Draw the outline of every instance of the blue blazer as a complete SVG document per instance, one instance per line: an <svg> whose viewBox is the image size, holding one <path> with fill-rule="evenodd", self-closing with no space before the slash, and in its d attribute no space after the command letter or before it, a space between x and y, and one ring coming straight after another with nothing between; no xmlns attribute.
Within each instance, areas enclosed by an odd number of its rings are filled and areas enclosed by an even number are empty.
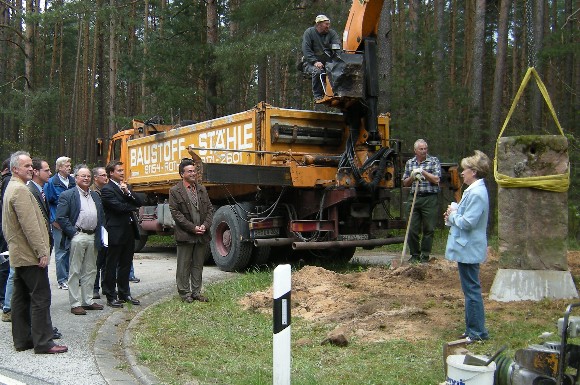
<svg viewBox="0 0 580 385"><path fill-rule="evenodd" d="M56 222L60 225L63 232L70 240L77 232L75 225L80 214L81 205L79 192L77 188L73 188L62 192L59 197L56 212ZM95 247L99 250L102 246L102 239L101 228L104 223L104 211L100 197L95 191L89 191L97 208L97 226L95 230Z"/></svg>
<svg viewBox="0 0 580 385"><path fill-rule="evenodd" d="M473 183L479 183L470 189L465 191L456 211L449 216L449 221L451 225L446 247L445 256L448 260L471 264L481 263L485 261L487 252L487 237L486 233L489 211L489 202L487 190L482 179Z"/></svg>

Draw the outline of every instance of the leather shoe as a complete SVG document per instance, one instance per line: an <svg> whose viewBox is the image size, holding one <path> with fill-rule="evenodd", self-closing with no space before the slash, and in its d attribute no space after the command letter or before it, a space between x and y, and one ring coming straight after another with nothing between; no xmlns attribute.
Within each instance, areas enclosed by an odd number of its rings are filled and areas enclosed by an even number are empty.
<svg viewBox="0 0 580 385"><path fill-rule="evenodd" d="M140 305L140 301L136 299L131 296L129 296L120 300L123 302L130 303L134 305Z"/></svg>
<svg viewBox="0 0 580 385"><path fill-rule="evenodd" d="M115 299L108 301L107 302L107 306L115 308L121 308L123 307L123 303Z"/></svg>
<svg viewBox="0 0 580 385"><path fill-rule="evenodd" d="M94 303L90 305L86 305L82 306L83 309L88 310L103 310L104 308L104 306L95 302Z"/></svg>
<svg viewBox="0 0 580 385"><path fill-rule="evenodd" d="M187 303L191 303L195 301L194 300L191 296L185 296L187 297L182 297L182 301Z"/></svg>
<svg viewBox="0 0 580 385"><path fill-rule="evenodd" d="M40 352L36 354L55 354L64 353L68 351L68 347L63 345L55 345L48 350L44 352Z"/></svg>
<svg viewBox="0 0 580 385"><path fill-rule="evenodd" d="M53 339L60 339L62 337L62 333L59 332L58 329L54 328L53 331Z"/></svg>
<svg viewBox="0 0 580 385"><path fill-rule="evenodd" d="M194 300L202 302L209 302L209 299L206 297L200 294L196 295L192 295L191 298Z"/></svg>
<svg viewBox="0 0 580 385"><path fill-rule="evenodd" d="M84 308L79 306L77 307L75 307L71 308L71 313L75 315L85 315L87 314Z"/></svg>
<svg viewBox="0 0 580 385"><path fill-rule="evenodd" d="M136 277L133 277L129 279L130 282L135 283L139 283L140 281L140 279Z"/></svg>

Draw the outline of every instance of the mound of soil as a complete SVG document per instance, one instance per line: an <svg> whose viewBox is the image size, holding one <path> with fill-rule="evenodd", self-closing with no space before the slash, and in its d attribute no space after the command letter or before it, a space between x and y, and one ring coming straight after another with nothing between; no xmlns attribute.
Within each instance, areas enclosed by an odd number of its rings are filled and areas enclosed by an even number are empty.
<svg viewBox="0 0 580 385"><path fill-rule="evenodd" d="M463 310L464 302L457 270L457 265L442 258L436 258L425 264L405 265L392 270L387 267L372 267L364 271L346 274L340 274L320 267L306 266L292 274L292 317L299 317L314 322L336 325L335 334L342 334L346 337L368 342L392 339L404 339L410 341L416 341L426 337L430 330L439 330L451 327L461 328L463 324ZM486 311L502 308L506 304L488 300L489 292L498 268L498 256L489 248L487 262L481 265L480 275L484 296ZM241 305L248 310L272 313L272 288L266 291L251 293L241 299ZM569 268L574 276L580 274L580 252L568 252Z"/></svg>

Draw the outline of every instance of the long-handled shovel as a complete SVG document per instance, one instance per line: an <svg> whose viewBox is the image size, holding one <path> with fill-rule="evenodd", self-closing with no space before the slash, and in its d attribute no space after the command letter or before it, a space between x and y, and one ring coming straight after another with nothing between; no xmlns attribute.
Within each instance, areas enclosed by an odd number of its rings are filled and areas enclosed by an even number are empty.
<svg viewBox="0 0 580 385"><path fill-rule="evenodd" d="M419 187L419 181L418 179L415 183L415 188L411 207L409 216L405 235L403 248L401 257L400 261L400 265L402 265L404 261L405 256L407 247L408 236L411 223L413 215L415 202L416 200L417 194Z"/></svg>

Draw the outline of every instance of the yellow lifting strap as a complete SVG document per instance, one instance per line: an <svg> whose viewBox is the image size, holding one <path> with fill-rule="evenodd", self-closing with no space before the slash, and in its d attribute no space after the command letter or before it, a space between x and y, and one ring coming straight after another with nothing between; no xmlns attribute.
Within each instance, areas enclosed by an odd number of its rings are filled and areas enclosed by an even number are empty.
<svg viewBox="0 0 580 385"><path fill-rule="evenodd" d="M516 95L497 139L495 148L494 167L494 176L496 181L500 187L509 188L533 188L555 192L567 192L570 184L570 166L568 165L566 173L553 175L531 177L515 178L502 174L498 172L497 158L499 141L517 105L520 98L532 75L533 75L553 118L562 136L565 136L557 117L546 88L535 69L531 66L527 71Z"/></svg>

